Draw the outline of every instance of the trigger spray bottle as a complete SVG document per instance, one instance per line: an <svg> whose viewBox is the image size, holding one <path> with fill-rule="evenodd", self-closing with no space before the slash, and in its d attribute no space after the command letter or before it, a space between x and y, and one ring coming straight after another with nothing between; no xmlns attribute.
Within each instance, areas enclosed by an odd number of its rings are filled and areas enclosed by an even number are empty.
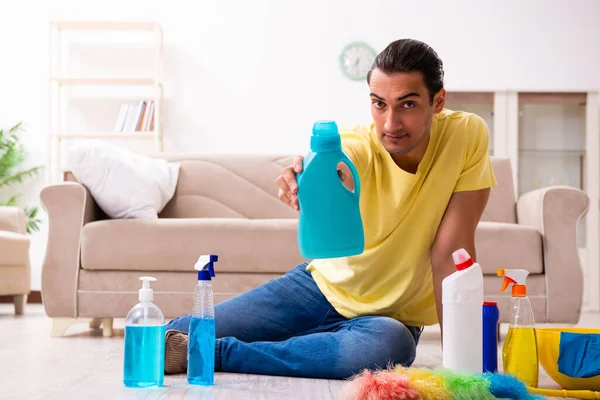
<svg viewBox="0 0 600 400"><path fill-rule="evenodd" d="M215 323L214 302L211 278L215 276L214 267L214 262L218 261L218 255L201 255L194 268L198 270L198 283L195 290L194 307L189 329L187 377L188 383L196 385L202 385L206 386L214 384L216 334Z"/></svg>
<svg viewBox="0 0 600 400"><path fill-rule="evenodd" d="M512 374L527 385L536 388L538 384L539 369L534 317L529 298L527 297L526 280L529 272L522 269L499 269L496 275L505 277L500 291L504 291L512 283L512 295L510 299L510 320L508 333L502 351L503 368L505 373Z"/></svg>
<svg viewBox="0 0 600 400"><path fill-rule="evenodd" d="M156 281L155 277L141 277L143 285L139 292L139 302L129 312L126 317L124 339L125 344L124 353L124 371L123 382L126 387L135 387L139 388L152 387L159 387L163 385L164 377L165 335L166 328L164 315L161 311L153 302L153 291L150 287L150 281Z"/></svg>

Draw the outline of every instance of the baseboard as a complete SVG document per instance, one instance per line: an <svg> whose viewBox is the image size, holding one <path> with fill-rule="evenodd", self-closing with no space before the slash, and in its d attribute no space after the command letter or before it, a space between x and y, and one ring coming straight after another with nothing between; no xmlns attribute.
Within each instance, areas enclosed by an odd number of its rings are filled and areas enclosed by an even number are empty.
<svg viewBox="0 0 600 400"><path fill-rule="evenodd" d="M30 304L42 304L42 302L41 291L32 291L28 296L27 303ZM0 303L13 303L13 296L0 296Z"/></svg>

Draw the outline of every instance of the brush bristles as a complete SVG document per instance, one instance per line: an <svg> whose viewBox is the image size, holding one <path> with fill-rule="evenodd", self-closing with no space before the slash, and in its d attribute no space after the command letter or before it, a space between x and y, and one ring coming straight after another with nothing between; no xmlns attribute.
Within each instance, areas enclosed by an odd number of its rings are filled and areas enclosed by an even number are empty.
<svg viewBox="0 0 600 400"><path fill-rule="evenodd" d="M489 390L491 383L480 375L475 375L467 373L460 373L444 369L437 371L444 379L446 387L451 394L454 400L493 400L497 398L491 394Z"/></svg>
<svg viewBox="0 0 600 400"><path fill-rule="evenodd" d="M502 374L492 373L487 373L483 374L483 377L490 382L490 392L497 398L507 398L523 400L528 400L543 399L543 397L528 393L526 386L514 376Z"/></svg>
<svg viewBox="0 0 600 400"><path fill-rule="evenodd" d="M343 400L477 400L510 399L529 400L540 399L540 397L528 393L526 386L520 381L512 376L496 373L475 374L461 373L445 369L409 368L400 365L383 370L372 371L364 370L350 379L345 388L343 395Z"/></svg>
<svg viewBox="0 0 600 400"><path fill-rule="evenodd" d="M453 400L445 385L443 377L435 374L432 370L424 368L408 368L400 365L394 368L394 372L405 376L409 378L411 384L417 391L423 400Z"/></svg>
<svg viewBox="0 0 600 400"><path fill-rule="evenodd" d="M420 400L421 398L416 390L411 385L409 378L387 370L377 371L373 373L369 370L365 370L353 377L347 385L343 398L347 400Z"/></svg>

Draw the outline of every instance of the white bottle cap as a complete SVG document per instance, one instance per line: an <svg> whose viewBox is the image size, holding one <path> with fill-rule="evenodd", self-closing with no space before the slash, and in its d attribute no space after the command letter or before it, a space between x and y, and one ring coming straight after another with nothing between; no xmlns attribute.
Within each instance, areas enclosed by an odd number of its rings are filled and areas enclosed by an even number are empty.
<svg viewBox="0 0 600 400"><path fill-rule="evenodd" d="M462 248L457 250L452 253L453 260L455 265L458 270L463 270L473 265L474 263L469 254L464 248Z"/></svg>
<svg viewBox="0 0 600 400"><path fill-rule="evenodd" d="M150 287L150 281L156 281L157 279L153 277L147 276L143 277L138 278L143 281L143 285L141 289L139 291L139 301L142 302L152 302L153 300L153 291Z"/></svg>

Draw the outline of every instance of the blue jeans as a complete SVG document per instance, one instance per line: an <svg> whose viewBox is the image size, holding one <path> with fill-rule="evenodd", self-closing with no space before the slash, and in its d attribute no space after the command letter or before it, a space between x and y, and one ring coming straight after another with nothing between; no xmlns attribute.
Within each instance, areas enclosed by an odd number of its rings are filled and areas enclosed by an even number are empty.
<svg viewBox="0 0 600 400"><path fill-rule="evenodd" d="M366 368L386 368L390 363L410 366L415 360L417 343L423 328L405 325L394 319L381 316L363 316L347 320L331 306L314 281L305 264L301 264L286 274L265 284L215 306L216 330L217 337L215 367L216 371L333 379L346 379ZM191 313L173 320L167 325L167 329L188 333Z"/></svg>

